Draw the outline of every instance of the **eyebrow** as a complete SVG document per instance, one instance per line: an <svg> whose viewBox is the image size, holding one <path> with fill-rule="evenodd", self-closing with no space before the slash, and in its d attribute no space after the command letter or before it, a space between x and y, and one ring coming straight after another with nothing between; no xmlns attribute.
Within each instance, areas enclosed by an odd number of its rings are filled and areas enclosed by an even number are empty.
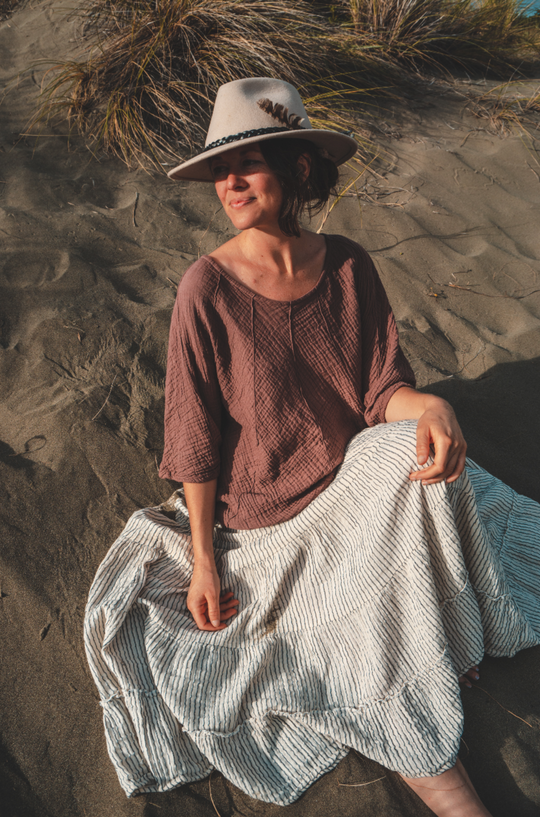
<svg viewBox="0 0 540 817"><path fill-rule="evenodd" d="M242 156L254 150L259 150L253 145L244 147L239 154ZM217 161L224 161L227 154L223 153L224 154L219 154L215 156L210 158L210 163Z"/></svg>

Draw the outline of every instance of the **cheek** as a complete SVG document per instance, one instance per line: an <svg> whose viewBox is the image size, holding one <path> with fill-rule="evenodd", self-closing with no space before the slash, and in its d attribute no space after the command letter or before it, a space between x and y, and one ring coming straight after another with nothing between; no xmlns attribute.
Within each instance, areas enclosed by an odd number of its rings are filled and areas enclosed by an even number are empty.
<svg viewBox="0 0 540 817"><path fill-rule="evenodd" d="M280 185L278 181L273 176L265 186L265 191L267 198L273 202L277 207L280 207L283 199L283 193Z"/></svg>
<svg viewBox="0 0 540 817"><path fill-rule="evenodd" d="M215 184L215 188L217 195L223 205L227 190L226 182L222 181L218 181L213 184Z"/></svg>

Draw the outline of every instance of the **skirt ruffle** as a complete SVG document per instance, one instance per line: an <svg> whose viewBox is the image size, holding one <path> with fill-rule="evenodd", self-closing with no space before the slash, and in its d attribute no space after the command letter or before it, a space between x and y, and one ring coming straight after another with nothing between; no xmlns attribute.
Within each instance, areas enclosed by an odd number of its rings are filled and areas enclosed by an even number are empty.
<svg viewBox="0 0 540 817"><path fill-rule="evenodd" d="M224 589L232 590L240 602L238 615L220 632L199 632L185 605L192 567L188 514L180 493L169 504L136 512L101 564L91 589L86 613L85 635L88 660L101 697L109 753L127 795L165 790L206 776L215 768L253 798L284 805L291 803L322 774L334 767L350 747L409 778L438 774L454 766L463 725L458 676L482 660L484 652L503 657L540 643L540 505L516 493L471 461L456 483L424 486L407 478L416 467L416 422L406 421L364 430L352 440L335 481L296 517L282 524L251 531L227 532L217 527L214 538L216 561Z"/></svg>

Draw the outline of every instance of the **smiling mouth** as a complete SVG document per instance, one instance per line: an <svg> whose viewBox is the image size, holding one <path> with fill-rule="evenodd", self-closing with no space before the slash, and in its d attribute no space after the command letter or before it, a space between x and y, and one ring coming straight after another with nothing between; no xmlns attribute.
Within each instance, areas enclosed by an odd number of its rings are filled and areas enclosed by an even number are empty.
<svg viewBox="0 0 540 817"><path fill-rule="evenodd" d="M252 196L251 198L244 199L232 200L229 204L229 206L235 209L239 209L255 200Z"/></svg>

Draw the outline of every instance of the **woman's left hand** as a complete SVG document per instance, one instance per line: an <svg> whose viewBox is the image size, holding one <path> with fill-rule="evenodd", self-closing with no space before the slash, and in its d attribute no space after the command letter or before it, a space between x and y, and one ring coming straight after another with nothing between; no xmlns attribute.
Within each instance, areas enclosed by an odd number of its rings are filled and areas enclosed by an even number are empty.
<svg viewBox="0 0 540 817"><path fill-rule="evenodd" d="M428 467L413 471L410 475L411 480L421 480L424 485L443 481L454 482L464 470L467 446L452 407L443 399L436 396L419 392L410 387L402 387L393 394L388 403L386 410L386 422L392 422L408 419L417 419L417 460L420 467L428 461L432 447L434 452L434 463Z"/></svg>
<svg viewBox="0 0 540 817"><path fill-rule="evenodd" d="M464 470L465 464L467 445L453 410L446 401L440 400L434 406L427 409L418 419L417 432L417 458L419 467L427 462L433 447L433 463L428 467L411 473L410 480L421 480L422 484L426 485L443 481L450 483L456 480Z"/></svg>

